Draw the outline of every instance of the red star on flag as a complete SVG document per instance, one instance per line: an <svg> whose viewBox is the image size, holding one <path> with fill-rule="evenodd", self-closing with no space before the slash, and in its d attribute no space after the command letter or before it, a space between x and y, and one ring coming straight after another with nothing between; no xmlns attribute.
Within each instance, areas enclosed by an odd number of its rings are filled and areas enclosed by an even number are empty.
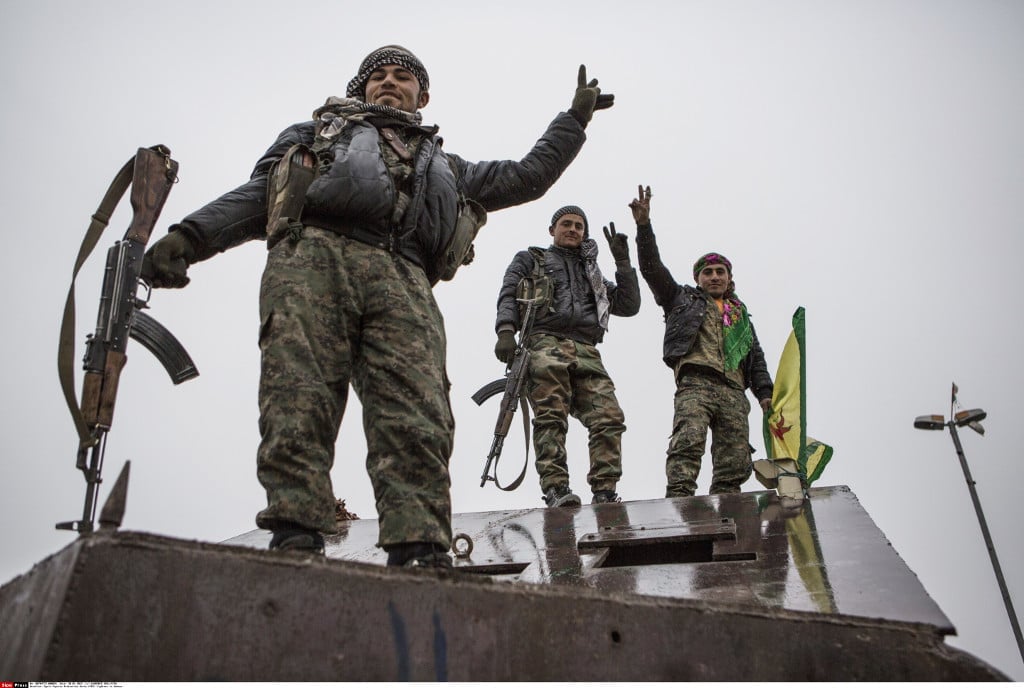
<svg viewBox="0 0 1024 688"><path fill-rule="evenodd" d="M774 425L770 426L771 433L780 441L784 441L784 435L793 427L790 425L788 426L784 425L785 421L784 414L780 414L778 422Z"/></svg>

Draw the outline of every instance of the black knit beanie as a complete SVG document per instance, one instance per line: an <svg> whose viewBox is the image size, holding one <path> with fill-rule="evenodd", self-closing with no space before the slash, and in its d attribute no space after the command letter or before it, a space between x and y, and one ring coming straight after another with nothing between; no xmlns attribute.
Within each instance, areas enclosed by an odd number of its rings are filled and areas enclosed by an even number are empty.
<svg viewBox="0 0 1024 688"><path fill-rule="evenodd" d="M584 236L585 238L589 236L589 224L586 215L580 207L573 205L567 205L557 210L552 217L549 229L554 227L558 220L558 219L567 214L574 214L583 218L584 226Z"/></svg>

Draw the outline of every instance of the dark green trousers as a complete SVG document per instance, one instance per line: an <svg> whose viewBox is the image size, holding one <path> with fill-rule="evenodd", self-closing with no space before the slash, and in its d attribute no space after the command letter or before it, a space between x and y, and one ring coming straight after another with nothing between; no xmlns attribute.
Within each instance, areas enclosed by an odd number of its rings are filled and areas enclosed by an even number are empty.
<svg viewBox="0 0 1024 688"><path fill-rule="evenodd" d="M674 402L674 427L667 454L666 468L668 497L694 495L697 486L696 481L705 449L708 430L712 433L711 454L713 470L710 494L740 492L742 484L749 478L752 468L749 440L749 422L750 404L744 391L726 383L725 379L713 374L690 374L684 371L678 379Z"/></svg>
<svg viewBox="0 0 1024 688"><path fill-rule="evenodd" d="M408 542L433 542L448 548L451 538L451 509L448 465L453 445L454 423L448 397L449 385L445 368L446 344L443 321L424 271L396 255L317 228L305 227L299 240L284 239L270 251L262 282L260 302L262 367L259 394L261 444L258 453L258 476L267 493L268 506L256 516L258 526L268 528L284 520L326 532L334 532L334 494L331 477L337 437L351 383L361 403L367 448L365 463L373 487L379 521L379 546ZM345 497L344 474L355 469L358 457L347 456L341 472L341 496Z"/></svg>
<svg viewBox="0 0 1024 688"><path fill-rule="evenodd" d="M534 335L529 342L531 354L527 392L534 415L533 426L536 463L542 492L555 485L568 484L569 474L565 442L570 414L581 421L588 431L589 463L588 481L592 491L614 490L621 475L621 435L625 430L624 415L615 395L615 389L596 347L548 335Z"/></svg>

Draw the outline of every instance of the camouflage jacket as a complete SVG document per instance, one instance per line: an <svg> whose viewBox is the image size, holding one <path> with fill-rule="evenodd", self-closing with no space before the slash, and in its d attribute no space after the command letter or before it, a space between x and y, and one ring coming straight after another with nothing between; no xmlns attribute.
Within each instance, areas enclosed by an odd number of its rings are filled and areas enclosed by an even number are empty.
<svg viewBox="0 0 1024 688"><path fill-rule="evenodd" d="M657 304L663 308L666 327L663 345L663 361L674 370L678 360L689 352L695 341L711 301L704 291L697 287L678 284L661 260L652 225L638 225L636 239L640 272L651 289ZM749 352L740 365L745 383L759 400L772 398L773 383L752 322L753 343Z"/></svg>
<svg viewBox="0 0 1024 688"><path fill-rule="evenodd" d="M368 122L351 122L322 158L320 173L306 194L303 222L338 231L344 229L360 241L389 248L426 270L455 228L459 193L479 203L487 212L539 199L575 158L586 138L583 128L571 114L563 112L558 115L522 160L470 162L442 150L442 139L436 135L436 128L425 129L428 134L415 153L412 202L400 228L389 226L396 193L381 150L381 137L377 128ZM313 144L314 120L287 127L258 161L249 181L215 200L170 228L187 233L196 249L196 262L250 240L265 238L267 217L267 178L270 168L295 143ZM438 276L428 274L432 284Z"/></svg>

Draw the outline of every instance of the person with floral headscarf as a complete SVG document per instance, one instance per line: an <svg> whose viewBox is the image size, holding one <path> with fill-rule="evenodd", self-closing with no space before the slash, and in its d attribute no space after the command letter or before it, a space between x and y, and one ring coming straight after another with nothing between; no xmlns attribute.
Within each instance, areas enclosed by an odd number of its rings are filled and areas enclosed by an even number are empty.
<svg viewBox="0 0 1024 688"><path fill-rule="evenodd" d="M451 509L449 464L454 432L446 367L446 335L432 287L470 259L470 240L489 212L538 199L554 184L582 147L593 114L614 104L580 65L571 105L556 116L522 160L469 161L445 150L437 127L424 125L420 111L430 100L430 80L422 60L401 45L386 45L365 56L342 97L330 97L306 120L286 128L258 161L249 181L184 218L147 252L142 273L153 287L185 287L188 267L249 240L266 239L268 253L260 293L260 345L262 357L259 397L261 443L257 455L257 475L267 495L267 506L255 516L257 527L271 531L270 549L324 553L324 534L337 532L331 474L337 437L351 386L361 401L367 448L365 460L378 512L379 545L388 553L387 565L451 568ZM496 139L502 136L498 106L478 109Z"/></svg>
<svg viewBox="0 0 1024 688"><path fill-rule="evenodd" d="M637 228L638 261L641 273L664 312L666 327L662 359L674 371L676 384L673 429L666 460L667 497L693 496L709 429L712 435L711 452L713 472L710 494L739 492L752 471L749 425L750 404L744 391L750 387L764 413L770 412L773 384L746 304L736 294L732 263L721 253L706 253L694 263L692 273L696 286L678 284L661 260L650 219L651 188L640 186L638 196L629 203Z"/></svg>
<svg viewBox="0 0 1024 688"><path fill-rule="evenodd" d="M639 279L630 261L626 234L616 231L613 223L603 229L616 267L614 283L604 278L597 264L598 243L590 237L587 217L579 206L567 205L554 212L548 230L553 242L547 249L536 247L516 253L505 274L497 303L495 356L507 364L518 347L514 335L522 326L517 298L523 280L534 280L539 301L528 341L524 342L530 353L525 393L533 410L534 444L541 491L547 507L580 506L580 498L571 491L565 443L569 416L577 417L588 430L589 466L588 481L592 494L592 504L620 502L616 487L621 475L621 436L626 428L614 386L597 348L608 328L610 315L630 317L640 309Z"/></svg>

